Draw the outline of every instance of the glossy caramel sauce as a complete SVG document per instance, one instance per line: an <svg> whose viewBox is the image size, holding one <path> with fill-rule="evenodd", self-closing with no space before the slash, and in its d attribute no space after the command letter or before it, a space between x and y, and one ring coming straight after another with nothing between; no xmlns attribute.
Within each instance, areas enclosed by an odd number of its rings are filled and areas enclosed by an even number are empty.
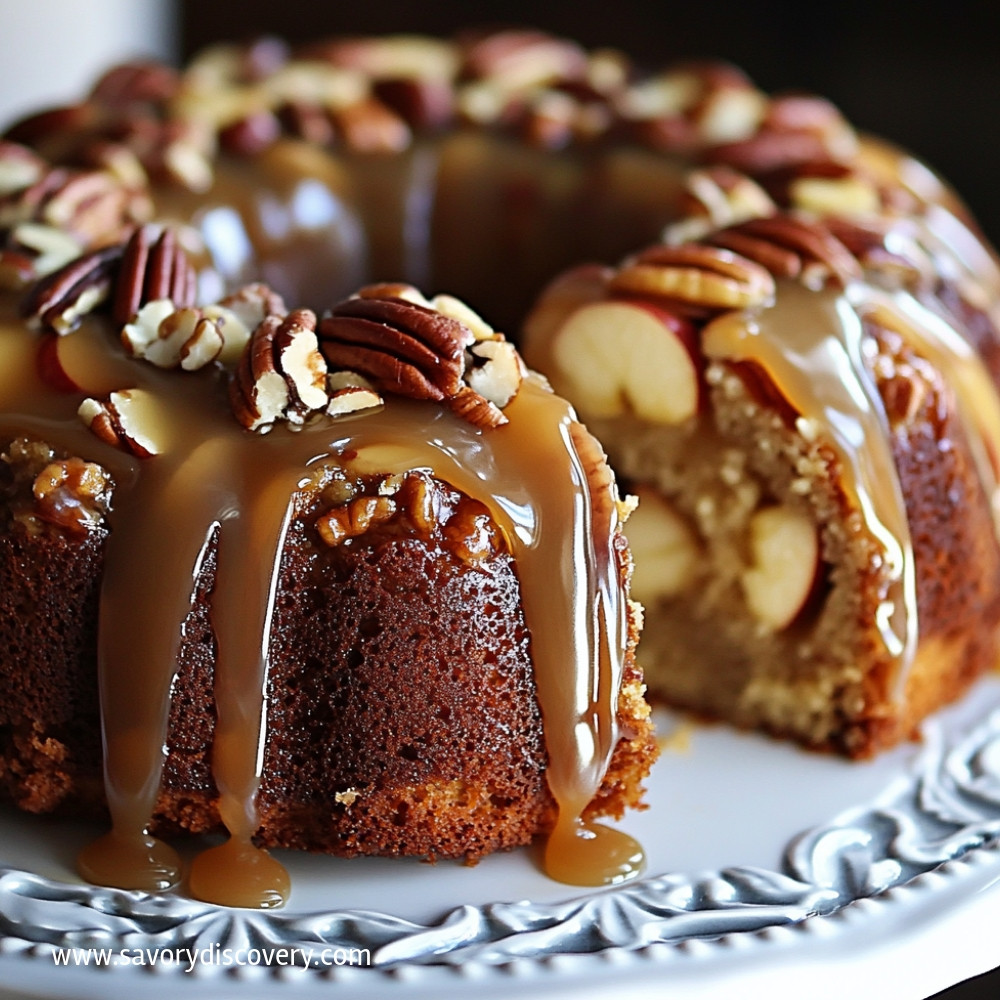
<svg viewBox="0 0 1000 1000"><path fill-rule="evenodd" d="M837 452L842 471L844 490L853 507L861 512L864 525L884 552L887 565L875 622L887 652L900 666L912 662L917 640L916 583L912 544L903 496L888 437L888 421L877 388L863 361L863 323L847 297L837 289L814 290L793 281L781 282L773 305L752 314L730 313L710 323L703 332L703 347L708 358L756 362L768 375L780 393L800 415L798 425L803 435L828 439Z"/></svg>

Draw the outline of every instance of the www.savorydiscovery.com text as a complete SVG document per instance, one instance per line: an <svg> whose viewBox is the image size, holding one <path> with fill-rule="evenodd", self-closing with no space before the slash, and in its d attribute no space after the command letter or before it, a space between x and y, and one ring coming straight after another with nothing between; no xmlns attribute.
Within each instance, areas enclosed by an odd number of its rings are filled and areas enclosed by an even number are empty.
<svg viewBox="0 0 1000 1000"><path fill-rule="evenodd" d="M349 966L368 966L372 963L369 949L350 948L288 946L231 948L214 945L206 948L123 948L109 949L87 948L56 948L51 955L56 966L76 967L97 966L151 966L171 964L182 968L184 972L191 973L200 965L210 965L224 968L241 967L277 967L322 968Z"/></svg>

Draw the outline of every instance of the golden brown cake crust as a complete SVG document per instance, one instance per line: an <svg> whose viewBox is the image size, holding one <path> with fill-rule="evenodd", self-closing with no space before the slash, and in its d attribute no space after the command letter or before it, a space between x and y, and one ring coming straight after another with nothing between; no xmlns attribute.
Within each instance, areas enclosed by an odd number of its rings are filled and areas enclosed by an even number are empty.
<svg viewBox="0 0 1000 1000"><path fill-rule="evenodd" d="M505 552L474 566L440 543L386 528L333 548L322 544L315 526L318 510L313 500L292 525L282 563L268 701L267 739L257 841L261 846L297 848L345 856L380 854L474 859L496 850L525 844L554 823L555 806L545 781L547 757L514 563ZM12 650L26 634L22 674L9 667L3 675L4 713L0 721L0 793L26 811L100 815L103 811L94 618L101 566L101 532L70 540L52 529L32 535L19 523L0 538L0 580L6 600L34 608L34 615L5 614L3 642ZM184 634L171 708L163 782L153 828L161 834L216 830L220 824L211 765L214 651L209 611L216 555L214 542L207 551ZM635 620L619 713L623 736L590 816L616 815L641 801L641 782L657 753L634 656Z"/></svg>

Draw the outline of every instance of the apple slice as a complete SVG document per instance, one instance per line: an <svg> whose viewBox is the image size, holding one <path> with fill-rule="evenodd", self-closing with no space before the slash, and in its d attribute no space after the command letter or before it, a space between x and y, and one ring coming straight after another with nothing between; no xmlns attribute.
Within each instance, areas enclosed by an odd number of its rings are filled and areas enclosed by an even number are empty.
<svg viewBox="0 0 1000 1000"><path fill-rule="evenodd" d="M819 577L820 549L817 527L804 511L783 504L760 509L751 516L749 527L749 541L752 565L741 574L741 582L748 607L759 622L770 631L780 631L792 624L809 602Z"/></svg>
<svg viewBox="0 0 1000 1000"><path fill-rule="evenodd" d="M569 316L552 342L553 378L557 389L569 398L585 417L615 417L630 411L652 423L678 425L696 414L699 408L700 378L692 324L644 300L612 299L583 306Z"/></svg>
<svg viewBox="0 0 1000 1000"><path fill-rule="evenodd" d="M624 529L633 555L634 569L631 585L632 597L649 607L659 599L672 597L683 591L690 581L699 556L698 546L694 532L685 520L656 490L649 486L640 486L633 490L639 501L637 508L632 512L625 524Z"/></svg>
<svg viewBox="0 0 1000 1000"><path fill-rule="evenodd" d="M36 357L36 370L43 383L59 392L68 393L80 393L82 389L66 370L62 363L59 353L59 335L52 333L43 333L39 339Z"/></svg>
<svg viewBox="0 0 1000 1000"><path fill-rule="evenodd" d="M597 264L584 264L562 273L552 280L542 292L522 326L521 343L523 356L531 367L545 373L552 372L551 346L554 337L569 316L582 306L606 299L609 280L613 273L610 268Z"/></svg>

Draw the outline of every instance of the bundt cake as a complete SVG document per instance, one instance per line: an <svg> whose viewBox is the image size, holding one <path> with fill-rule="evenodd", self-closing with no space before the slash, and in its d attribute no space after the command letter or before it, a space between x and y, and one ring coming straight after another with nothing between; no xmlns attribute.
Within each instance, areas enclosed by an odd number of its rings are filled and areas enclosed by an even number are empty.
<svg viewBox="0 0 1000 1000"><path fill-rule="evenodd" d="M525 324L528 359L573 401L641 502L629 519L648 627L641 653L657 693L679 705L859 756L893 743L995 661L1000 566L994 526L997 403L996 266L953 196L914 160L856 134L828 102L801 94L768 98L732 67L697 63L643 76L623 57L531 31L499 31L444 41L412 37L331 40L294 51L274 40L211 49L182 72L144 62L113 68L81 103L36 114L11 126L0 149L0 281L4 285L2 625L0 788L32 811L110 809L114 830L81 856L81 871L96 882L150 888L175 882L178 862L156 835L227 828L231 839L195 860L190 890L205 899L270 906L286 892L280 867L258 848L285 845L333 853L477 857L548 832L547 870L568 882L626 878L640 863L635 843L590 821L637 804L655 748L634 651L641 617L626 595L631 562L621 525L635 504L620 500L601 447L491 324L515 331L538 290L561 269Z"/></svg>

